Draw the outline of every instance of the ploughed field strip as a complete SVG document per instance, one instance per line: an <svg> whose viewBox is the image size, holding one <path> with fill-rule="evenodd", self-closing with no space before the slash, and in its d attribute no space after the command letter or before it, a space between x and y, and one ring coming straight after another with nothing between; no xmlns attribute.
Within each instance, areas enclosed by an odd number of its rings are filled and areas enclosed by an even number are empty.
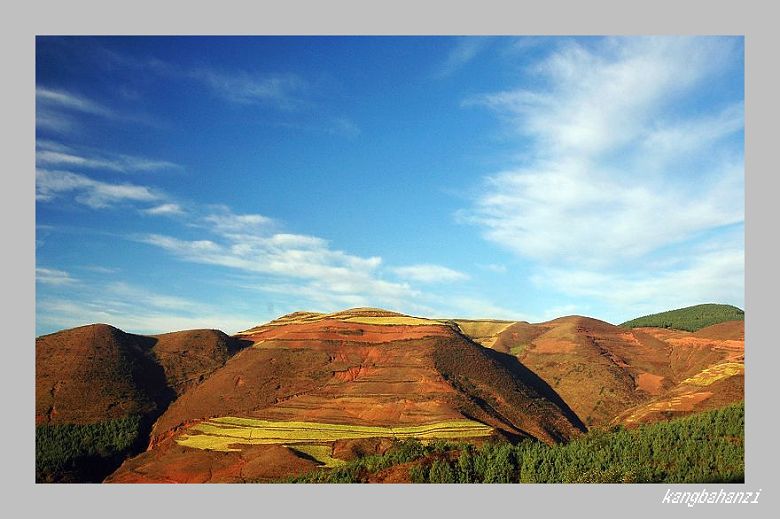
<svg viewBox="0 0 780 519"><path fill-rule="evenodd" d="M473 420L449 420L423 425L392 427L348 425L312 422L274 421L232 417L211 418L194 426L175 440L180 445L198 449L222 451L240 451L237 445L299 444L331 442L341 440L384 437L401 439L414 438L422 440L472 438L489 436L494 428Z"/></svg>

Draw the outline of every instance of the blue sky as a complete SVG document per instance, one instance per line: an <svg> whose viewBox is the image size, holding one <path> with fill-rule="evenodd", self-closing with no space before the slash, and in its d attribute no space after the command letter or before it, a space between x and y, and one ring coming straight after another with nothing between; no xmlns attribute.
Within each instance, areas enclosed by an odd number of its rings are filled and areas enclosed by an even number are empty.
<svg viewBox="0 0 780 519"><path fill-rule="evenodd" d="M38 37L36 48L36 322L38 334L93 322L106 322L131 332L150 333L208 326L234 332L297 310L331 311L358 306L377 306L420 316L522 319L537 322L568 314L590 315L616 324L635 316L703 302L744 305L744 44L740 37L576 38L554 37L124 37Z"/></svg>

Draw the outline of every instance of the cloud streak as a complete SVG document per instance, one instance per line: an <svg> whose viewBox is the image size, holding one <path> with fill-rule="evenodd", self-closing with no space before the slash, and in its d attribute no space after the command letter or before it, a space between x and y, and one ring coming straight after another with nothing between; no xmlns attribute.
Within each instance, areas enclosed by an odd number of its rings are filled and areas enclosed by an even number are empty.
<svg viewBox="0 0 780 519"><path fill-rule="evenodd" d="M263 104L270 105L283 110L293 110L298 109L306 105L304 98L309 86L301 77L294 74L253 74L242 71L229 73L220 72L213 69L202 68L188 71L183 74L200 82L221 98L237 104Z"/></svg>
<svg viewBox="0 0 780 519"><path fill-rule="evenodd" d="M75 150L59 143L40 139L36 144L36 163L37 167L62 168L74 168L94 170L101 170L124 173L139 172L153 172L165 170L180 170L181 166L169 161L151 159L144 157L120 154L94 153L86 153Z"/></svg>
<svg viewBox="0 0 780 519"><path fill-rule="evenodd" d="M36 282L48 285L59 286L71 285L78 282L78 280L74 278L67 272L62 270L39 267L36 267L35 271L36 273Z"/></svg>
<svg viewBox="0 0 780 519"><path fill-rule="evenodd" d="M104 209L123 202L152 202L160 200L162 196L148 187L129 183L112 183L95 180L89 177L68 171L37 169L36 174L36 202L48 202L70 193L76 202L87 206L93 209Z"/></svg>

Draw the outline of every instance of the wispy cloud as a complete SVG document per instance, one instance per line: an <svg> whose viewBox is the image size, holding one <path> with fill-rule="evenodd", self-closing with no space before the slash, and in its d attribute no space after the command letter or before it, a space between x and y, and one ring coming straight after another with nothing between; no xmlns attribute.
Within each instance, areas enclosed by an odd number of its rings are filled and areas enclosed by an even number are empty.
<svg viewBox="0 0 780 519"><path fill-rule="evenodd" d="M740 298L740 250L730 255L728 291L710 274L711 268L693 266L668 272L651 268L654 256L673 246L682 258L692 255L690 241L744 221L744 167L739 133L743 128L742 99L732 99L714 110L684 110L700 90L735 62L739 49L735 39L663 37L657 38L611 38L584 43L568 42L531 69L535 87L484 94L467 99L463 106L484 106L496 112L522 138L522 164L488 176L471 209L460 212L457 217L480 228L484 238L536 263L540 278L556 279L554 286L561 291L611 300L616 306L675 299L674 281L691 280L686 285L696 284L695 296L718 295L728 301ZM633 269L638 275L620 277L617 268ZM607 296L611 289L623 295L619 299Z"/></svg>
<svg viewBox="0 0 780 519"><path fill-rule="evenodd" d="M201 223L209 229L219 234L226 234L239 236L267 231L274 222L270 217L258 214L237 214L231 211L227 206L221 205L212 206L212 211L203 217Z"/></svg>
<svg viewBox="0 0 780 519"><path fill-rule="evenodd" d="M488 37L470 36L466 36L457 38L452 48L444 61L435 72L436 78L444 78L452 75L469 63L481 52L488 47L492 40Z"/></svg>
<svg viewBox="0 0 780 519"><path fill-rule="evenodd" d="M74 278L67 272L62 270L38 267L36 267L36 282L54 286L71 285L79 281L75 278Z"/></svg>
<svg viewBox="0 0 780 519"><path fill-rule="evenodd" d="M423 283L446 283L466 280L470 277L466 274L443 266L431 264L419 264L410 266L396 267L391 269L396 275L403 279L407 279Z"/></svg>
<svg viewBox="0 0 780 519"><path fill-rule="evenodd" d="M179 170L181 166L172 162L122 154L113 154L101 152L88 152L80 151L56 142L45 140L39 140L36 144L36 166L41 167L55 167L80 168L94 170L105 170L124 173L135 172L149 172L165 170Z"/></svg>
<svg viewBox="0 0 780 519"><path fill-rule="evenodd" d="M80 268L88 271L93 272L100 274L115 274L121 271L121 269L114 267L109 267L98 265L85 265Z"/></svg>
<svg viewBox="0 0 780 519"><path fill-rule="evenodd" d="M80 126L79 117L84 115L111 119L115 117L115 113L101 104L80 95L64 91L37 86L36 91L36 127L57 132L69 132Z"/></svg>
<svg viewBox="0 0 780 519"><path fill-rule="evenodd" d="M135 240L163 249L183 261L224 267L255 276L243 283L243 287L274 293L298 294L320 307L348 303L384 305L400 308L403 301L417 297L421 293L407 284L383 279L380 270L382 260L379 256L361 257L331 247L328 241L319 237L301 234L278 232L279 223L261 214L237 214L222 206L215 206L213 212L193 218L189 225L204 230L207 234L201 239L182 239L171 235L151 234L136 236Z"/></svg>
<svg viewBox="0 0 780 519"><path fill-rule="evenodd" d="M370 295L380 301L396 301L400 298L413 296L417 293L406 284L387 281L377 278L376 271L382 260L378 257L365 258L332 249L325 240L312 236L276 233L268 235L252 235L230 234L212 239L186 240L164 235L152 234L136 237L139 241L162 248L183 260L198 263L223 266L245 272L268 275L278 279L309 283L306 288L320 290L326 294L353 295Z"/></svg>
<svg viewBox="0 0 780 519"><path fill-rule="evenodd" d="M110 118L116 116L113 111L99 103L80 95L62 90L51 89L43 87L36 87L36 101L38 107L56 107L57 109L73 111L97 116Z"/></svg>
<svg viewBox="0 0 780 519"><path fill-rule="evenodd" d="M95 180L83 175L67 171L39 169L36 172L36 202L47 202L64 195L69 194L73 196L75 201L94 209L103 209L122 202L152 202L160 200L162 196L148 187L129 183L112 183Z"/></svg>
<svg viewBox="0 0 780 519"><path fill-rule="evenodd" d="M258 73L254 74L243 71L223 72L208 68L202 68L185 71L186 75L202 83L218 96L228 101L241 104L267 104L283 110L292 110L300 108L306 105L305 97L308 87L308 83L296 74L278 74Z"/></svg>
<svg viewBox="0 0 780 519"><path fill-rule="evenodd" d="M126 112L117 110L82 94L59 89L55 89L38 85L36 89L36 128L46 130L60 134L82 130L89 118L96 118L104 120L125 123L129 122L150 125L158 124L155 120L140 112Z"/></svg>

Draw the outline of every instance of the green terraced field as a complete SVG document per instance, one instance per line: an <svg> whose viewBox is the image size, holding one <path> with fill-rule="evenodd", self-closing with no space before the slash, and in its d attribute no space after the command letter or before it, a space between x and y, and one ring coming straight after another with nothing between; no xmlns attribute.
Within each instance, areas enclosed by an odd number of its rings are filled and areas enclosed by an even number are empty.
<svg viewBox="0 0 780 519"><path fill-rule="evenodd" d="M234 417L219 417L197 424L176 440L178 444L193 448L222 451L238 451L240 445L285 444L295 444L318 443L350 439L386 437L390 438L445 439L469 438L487 436L491 434L492 428L479 422L468 420L450 420L425 425L396 427L364 426L307 422L293 422L273 421Z"/></svg>

